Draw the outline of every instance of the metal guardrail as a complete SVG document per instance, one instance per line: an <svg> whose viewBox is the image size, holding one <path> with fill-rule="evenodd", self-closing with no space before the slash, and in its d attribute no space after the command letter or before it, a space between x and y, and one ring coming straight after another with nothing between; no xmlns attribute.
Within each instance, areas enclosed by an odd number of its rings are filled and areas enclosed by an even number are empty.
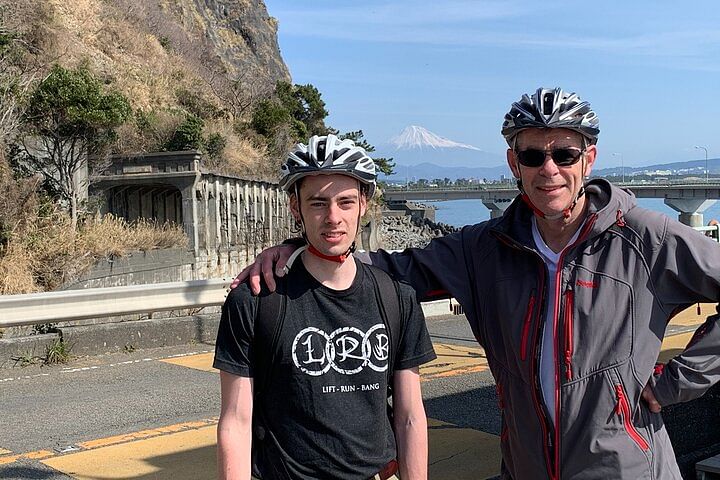
<svg viewBox="0 0 720 480"><path fill-rule="evenodd" d="M708 225L710 226L705 226L691 227L695 230L702 233L720 243L720 225Z"/></svg>
<svg viewBox="0 0 720 480"><path fill-rule="evenodd" d="M224 303L231 280L217 279L117 287L98 288L17 295L0 295L0 327L8 327L125 315L220 305Z"/></svg>
<svg viewBox="0 0 720 480"><path fill-rule="evenodd" d="M223 305L232 280L220 279L191 281L117 287L97 288L16 295L0 295L0 328L107 317ZM456 301L448 299L422 303L422 307L426 317L464 313Z"/></svg>

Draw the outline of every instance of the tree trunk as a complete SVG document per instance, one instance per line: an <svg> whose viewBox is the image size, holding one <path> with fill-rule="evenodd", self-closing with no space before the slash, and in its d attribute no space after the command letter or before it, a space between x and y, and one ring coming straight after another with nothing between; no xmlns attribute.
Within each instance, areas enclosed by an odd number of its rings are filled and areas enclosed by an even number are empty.
<svg viewBox="0 0 720 480"><path fill-rule="evenodd" d="M71 197L71 221L73 236L77 230L78 213L77 200L77 196L76 192L72 192Z"/></svg>

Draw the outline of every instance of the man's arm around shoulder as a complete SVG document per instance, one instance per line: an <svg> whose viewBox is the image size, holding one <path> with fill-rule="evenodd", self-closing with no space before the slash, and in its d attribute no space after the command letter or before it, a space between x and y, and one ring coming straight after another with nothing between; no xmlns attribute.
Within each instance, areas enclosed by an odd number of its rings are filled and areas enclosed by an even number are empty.
<svg viewBox="0 0 720 480"><path fill-rule="evenodd" d="M251 456L253 393L253 383L252 378L235 375L221 370L221 412L217 430L218 452L218 478L222 480L251 480Z"/></svg>
<svg viewBox="0 0 720 480"><path fill-rule="evenodd" d="M394 428L398 452L398 459L401 479L426 480L428 472L428 444L427 421L422 398L419 373L419 367L399 370L394 373L393 407Z"/></svg>

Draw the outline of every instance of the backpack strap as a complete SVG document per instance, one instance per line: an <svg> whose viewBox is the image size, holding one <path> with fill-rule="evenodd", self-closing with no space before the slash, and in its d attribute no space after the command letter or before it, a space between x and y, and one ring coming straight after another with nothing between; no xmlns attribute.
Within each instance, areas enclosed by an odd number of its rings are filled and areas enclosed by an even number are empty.
<svg viewBox="0 0 720 480"><path fill-rule="evenodd" d="M400 340L403 330L403 319L401 315L399 286L397 282L393 279L384 271L371 265L365 265L373 284L377 301L381 316L388 332L391 347L390 351L388 369L388 388L392 389L392 380L395 362L395 356L400 344Z"/></svg>
<svg viewBox="0 0 720 480"><path fill-rule="evenodd" d="M252 473L255 478L262 478L261 472L265 471L274 478L291 478L272 437L272 432L268 430L264 407L265 403L263 399L274 368L277 353L277 346L284 322L287 298L284 279L276 278L277 289L283 293L264 291L258 296L254 324L253 347L253 407L252 442Z"/></svg>
<svg viewBox="0 0 720 480"><path fill-rule="evenodd" d="M263 292L257 299L257 305L254 323L253 354L253 361L254 365L253 374L254 389L256 393L262 393L265 389L272 370L280 331L284 322L286 295L276 292Z"/></svg>

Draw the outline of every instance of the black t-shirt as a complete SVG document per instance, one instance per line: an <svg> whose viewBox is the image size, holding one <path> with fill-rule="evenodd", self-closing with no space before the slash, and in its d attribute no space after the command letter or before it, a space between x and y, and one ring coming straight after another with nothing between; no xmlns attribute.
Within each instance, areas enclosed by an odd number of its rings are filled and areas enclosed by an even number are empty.
<svg viewBox="0 0 720 480"><path fill-rule="evenodd" d="M368 267L355 260L358 268L355 280L348 289L339 291L326 288L308 273L301 261L297 261L283 283L287 299L286 312L278 340L272 375L266 381L262 406L255 404L254 409L262 408L269 432L288 472L293 479L368 479L396 456L396 444L387 411L387 387L389 355L389 337L382 319ZM253 333L257 300L245 284L230 292L224 306L216 345L214 367L239 376L253 377ZM394 357L394 370L408 369L431 361L435 356L422 311L410 286L400 283L400 311L403 320L398 349ZM271 474L264 473L265 480L272 480ZM382 295L395 295L394 291Z"/></svg>

